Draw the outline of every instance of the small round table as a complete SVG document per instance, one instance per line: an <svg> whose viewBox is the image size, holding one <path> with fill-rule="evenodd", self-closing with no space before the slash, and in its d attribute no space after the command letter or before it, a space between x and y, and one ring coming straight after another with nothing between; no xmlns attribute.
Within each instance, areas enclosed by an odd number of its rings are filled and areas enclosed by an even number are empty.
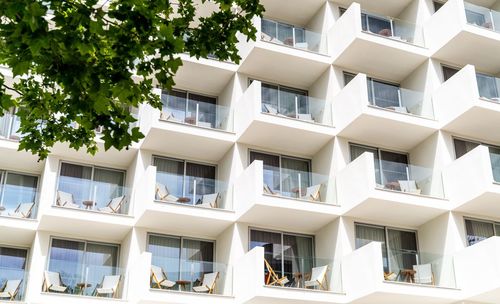
<svg viewBox="0 0 500 304"><path fill-rule="evenodd" d="M86 210L90 210L92 209L94 205L94 201L88 200L84 201L82 203L85 207Z"/></svg>
<svg viewBox="0 0 500 304"><path fill-rule="evenodd" d="M178 290L180 291L184 291L182 290L186 291L186 286L190 284L191 282L192 281L182 280L177 280L176 283L178 286Z"/></svg>
<svg viewBox="0 0 500 304"><path fill-rule="evenodd" d="M191 202L191 199L187 197L182 197L178 198L177 202L182 203L187 203Z"/></svg>
<svg viewBox="0 0 500 304"><path fill-rule="evenodd" d="M400 274L404 281L410 283L414 283L414 277L416 273L416 271L412 269L401 269L400 272Z"/></svg>
<svg viewBox="0 0 500 304"><path fill-rule="evenodd" d="M300 272L297 272L293 273L293 274L295 282L295 287L299 288L303 287L303 280L302 282L303 274Z"/></svg>
<svg viewBox="0 0 500 304"><path fill-rule="evenodd" d="M79 294L82 295L84 294L84 290L87 288L90 288L92 285L89 283L77 283L76 286L77 287L79 288Z"/></svg>
<svg viewBox="0 0 500 304"><path fill-rule="evenodd" d="M305 188L302 188L296 187L292 189L291 188L291 192L295 193L297 198L300 198L306 194Z"/></svg>

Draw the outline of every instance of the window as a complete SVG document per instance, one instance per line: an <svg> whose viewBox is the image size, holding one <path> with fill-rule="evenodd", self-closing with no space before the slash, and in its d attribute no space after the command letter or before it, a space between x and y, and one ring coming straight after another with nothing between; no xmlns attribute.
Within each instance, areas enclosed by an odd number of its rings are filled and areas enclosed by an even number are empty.
<svg viewBox="0 0 500 304"><path fill-rule="evenodd" d="M261 82L261 88L262 112L266 113L283 115L292 118L301 119L309 114L310 117L308 92L303 90L283 86L276 84L272 84L264 82ZM250 80L251 83L254 80ZM312 119L311 115L310 119Z"/></svg>
<svg viewBox="0 0 500 304"><path fill-rule="evenodd" d="M22 204L33 204L26 208L23 214L18 214L26 218L34 217L35 212L33 212L37 199L38 177L9 171L4 171L0 170L0 206L4 207L5 211L1 212L0 214L4 213L5 215L14 214L16 213L16 209Z"/></svg>
<svg viewBox="0 0 500 304"><path fill-rule="evenodd" d="M391 108L393 109L397 108L402 107L402 102L400 86L399 84L394 84L382 81L369 77L367 77L367 81L368 97L370 104L383 108ZM349 72L343 72L344 80L344 84L346 85L357 75Z"/></svg>
<svg viewBox="0 0 500 304"><path fill-rule="evenodd" d="M499 80L495 77L480 73L476 73L476 81L477 79L479 93L481 98L492 99L498 102L499 101L499 91L498 84L500 84Z"/></svg>
<svg viewBox="0 0 500 304"><path fill-rule="evenodd" d="M355 78L356 74L347 72L343 72L344 83L344 87L345 86L351 81Z"/></svg>
<svg viewBox="0 0 500 304"><path fill-rule="evenodd" d="M81 165L63 162L61 165L58 186L58 191L69 193L73 195L74 204L80 205L85 201L89 201L94 203L94 207L106 207L111 200L124 195L125 172L120 170L111 169L98 167Z"/></svg>
<svg viewBox="0 0 500 304"><path fill-rule="evenodd" d="M437 12L444 4L444 3L436 1L433 1L434 11Z"/></svg>
<svg viewBox="0 0 500 304"><path fill-rule="evenodd" d="M388 273L389 272L398 273L403 269L412 269L412 267L418 263L417 235L415 231L410 231L384 227L361 224L355 224L355 236L356 234L355 244L357 249L371 242L381 242L384 268L384 272Z"/></svg>
<svg viewBox="0 0 500 304"><path fill-rule="evenodd" d="M393 190L400 190L399 187L398 181L403 180L409 180L410 176L408 161L408 155L389 151L381 150L380 149L371 147L354 144L350 144L351 162L361 155L365 152L370 152L374 154L376 179L377 184Z"/></svg>
<svg viewBox="0 0 500 304"><path fill-rule="evenodd" d="M52 238L51 243L47 270L51 272L59 273L62 282L68 286L69 290L76 294L80 294L91 296L93 292L93 288L87 288L81 291L78 287L79 283L91 284L91 286L96 286L101 283L105 276L116 275L121 275L117 267L118 265L119 245L66 239Z"/></svg>
<svg viewBox="0 0 500 304"><path fill-rule="evenodd" d="M306 43L306 29L287 24L263 18L261 28L262 26L262 33L269 37L265 37L264 40L272 41L276 39L279 42L294 47L298 44Z"/></svg>
<svg viewBox="0 0 500 304"><path fill-rule="evenodd" d="M500 236L500 223L491 222L487 221L474 220L470 219L465 219L466 235L468 247L493 236Z"/></svg>
<svg viewBox="0 0 500 304"><path fill-rule="evenodd" d="M152 265L162 268L168 279L175 282L181 280L189 281L191 286L188 290L191 290L197 280L201 280L204 274L216 271L214 265L215 249L215 245L214 241L193 239L181 237L153 234L149 234L148 239L148 246L147 250L152 254Z"/></svg>
<svg viewBox="0 0 500 304"><path fill-rule="evenodd" d="M195 125L212 128L219 127L216 126L217 112L216 106L217 102L217 98L179 90L173 90L168 92L166 91L162 92L163 113L163 117L167 120L182 122Z"/></svg>
<svg viewBox="0 0 500 304"><path fill-rule="evenodd" d="M312 182L311 180L310 161L286 156L276 155L253 151L250 151L250 163L256 160L263 161L264 169L264 184L270 187L273 192L277 192L284 196L293 197L297 197L298 188L305 189L310 186Z"/></svg>
<svg viewBox="0 0 500 304"><path fill-rule="evenodd" d="M488 146L489 151L492 168L494 180L496 182L500 182L500 147L490 145L482 143L455 138L453 139L454 143L455 153L456 159L461 157L475 148L480 145Z"/></svg>
<svg viewBox="0 0 500 304"><path fill-rule="evenodd" d="M362 24L362 30L388 37L393 36L392 20L382 17L371 15L364 13L361 14Z"/></svg>
<svg viewBox="0 0 500 304"><path fill-rule="evenodd" d="M447 81L449 79L459 71L460 69L443 65L442 64L442 68L444 81Z"/></svg>
<svg viewBox="0 0 500 304"><path fill-rule="evenodd" d="M0 286L4 286L8 280L19 280L26 281L26 276L25 272L27 263L27 255L28 251L25 249L8 247L4 247L0 246ZM24 285L22 284L15 300L22 300L24 292Z"/></svg>
<svg viewBox="0 0 500 304"><path fill-rule="evenodd" d="M250 239L249 250L258 247L264 247L264 259L268 262L279 277L287 276L291 283L294 279L293 273L310 273L312 268L315 267L314 252L313 248L314 244L314 240L312 236L307 236L284 233L259 230L255 229L250 229Z"/></svg>
<svg viewBox="0 0 500 304"><path fill-rule="evenodd" d="M173 159L155 156L153 159L153 165L157 167L156 182L166 186L168 193L185 202L190 202L192 205L201 203L202 196L206 194L212 194L217 191L216 172L216 167L212 165L208 165Z"/></svg>

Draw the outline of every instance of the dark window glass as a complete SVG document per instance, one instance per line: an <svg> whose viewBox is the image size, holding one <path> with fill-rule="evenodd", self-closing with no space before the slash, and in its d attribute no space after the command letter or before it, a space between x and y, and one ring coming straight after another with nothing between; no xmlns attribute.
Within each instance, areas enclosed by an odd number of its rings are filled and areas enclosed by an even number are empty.
<svg viewBox="0 0 500 304"><path fill-rule="evenodd" d="M459 69L454 68L446 66L442 66L443 75L444 79L444 81L446 81L459 71Z"/></svg>

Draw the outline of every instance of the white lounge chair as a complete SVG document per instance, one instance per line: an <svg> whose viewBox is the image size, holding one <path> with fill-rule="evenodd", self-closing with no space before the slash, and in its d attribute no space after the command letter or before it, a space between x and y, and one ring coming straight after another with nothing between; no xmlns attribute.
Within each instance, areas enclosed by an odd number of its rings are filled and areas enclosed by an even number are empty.
<svg viewBox="0 0 500 304"><path fill-rule="evenodd" d="M220 194L218 193L215 193L211 194L203 195L198 204L196 205L202 207L214 208L218 208L218 203L220 198Z"/></svg>
<svg viewBox="0 0 500 304"><path fill-rule="evenodd" d="M264 183L263 190L265 194L273 195L277 195L277 192L275 192L271 189L269 185L265 184Z"/></svg>
<svg viewBox="0 0 500 304"><path fill-rule="evenodd" d="M434 285L434 276L432 270L432 265L430 264L422 264L420 265L413 265L413 270L415 271L414 278L415 283L420 284L429 284Z"/></svg>
<svg viewBox="0 0 500 304"><path fill-rule="evenodd" d="M80 208L80 206L74 203L73 195L70 193L65 192L61 191L57 191L57 195L56 204L58 206L72 208Z"/></svg>
<svg viewBox="0 0 500 304"><path fill-rule="evenodd" d="M117 291L119 283L121 279L121 275L105 275L103 279L102 283L97 286L95 290L95 296L110 296L113 298L117 295Z"/></svg>
<svg viewBox="0 0 500 304"><path fill-rule="evenodd" d="M44 277L43 290L46 292L58 292L62 293L66 291L68 288L67 286L63 284L60 275L61 274L57 272L45 271L44 273Z"/></svg>
<svg viewBox="0 0 500 304"><path fill-rule="evenodd" d="M7 280L7 281L1 290L0 295L0 299L8 299L9 301L13 301L18 293L20 289L21 283L22 280Z"/></svg>
<svg viewBox="0 0 500 304"><path fill-rule="evenodd" d="M125 196L122 196L114 198L108 203L107 207L99 208L97 209L102 212L117 213L120 209L125 200Z"/></svg>
<svg viewBox="0 0 500 304"><path fill-rule="evenodd" d="M151 265L151 282L157 286L157 288L161 289L162 287L171 288L176 284L175 282L168 280L166 275L161 267L153 265Z"/></svg>
<svg viewBox="0 0 500 304"><path fill-rule="evenodd" d="M306 189L306 193L304 196L300 197L305 200L319 201L321 200L320 196L321 184L317 184L309 187Z"/></svg>
<svg viewBox="0 0 500 304"><path fill-rule="evenodd" d="M304 284L306 288L311 287L313 288L318 287L323 290L328 290L327 281L326 275L328 270L328 265L323 265L325 266L316 267L312 268L312 271L310 280L304 282Z"/></svg>
<svg viewBox="0 0 500 304"><path fill-rule="evenodd" d="M213 294L216 284L216 282L219 276L219 272L213 272L215 273L210 273L204 274L201 286L196 286L192 289L196 292Z"/></svg>
<svg viewBox="0 0 500 304"><path fill-rule="evenodd" d="M164 184L158 183L156 183L156 197L158 200L165 201L176 202L178 201L178 197L175 196L170 194L167 188Z"/></svg>
<svg viewBox="0 0 500 304"><path fill-rule="evenodd" d="M417 185L415 180L398 180L399 185L402 192L406 192L415 194L419 194L421 193L421 189L418 189Z"/></svg>
<svg viewBox="0 0 500 304"><path fill-rule="evenodd" d="M165 120L177 122L182 122L182 120L175 117L173 113L169 111L165 110L163 110L160 114L160 118L161 120Z"/></svg>
<svg viewBox="0 0 500 304"><path fill-rule="evenodd" d="M264 104L264 106L267 112L274 115L278 115L278 110L273 106L269 104Z"/></svg>
<svg viewBox="0 0 500 304"><path fill-rule="evenodd" d="M8 213L9 216L21 218L29 218L31 215L32 210L34 206L34 203L22 203L17 206L13 213Z"/></svg>

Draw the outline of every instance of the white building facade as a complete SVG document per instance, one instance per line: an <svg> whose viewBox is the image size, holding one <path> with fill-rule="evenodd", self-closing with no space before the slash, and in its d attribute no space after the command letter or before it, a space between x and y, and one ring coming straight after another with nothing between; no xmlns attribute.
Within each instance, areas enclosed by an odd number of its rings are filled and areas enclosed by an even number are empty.
<svg viewBox="0 0 500 304"><path fill-rule="evenodd" d="M94 156L72 150L65 144L57 144L47 159L41 162L29 153L17 151L19 136L15 109L0 118L0 302L46 303L295 304L357 303L362 304L500 304L500 15L500 0L357 0L261 0L266 9L263 18L255 18L257 41L240 41L241 64L180 56L184 63L177 74L174 91L156 90L163 102L162 112L147 105L137 109L138 125L146 137L126 151L100 151Z"/></svg>

